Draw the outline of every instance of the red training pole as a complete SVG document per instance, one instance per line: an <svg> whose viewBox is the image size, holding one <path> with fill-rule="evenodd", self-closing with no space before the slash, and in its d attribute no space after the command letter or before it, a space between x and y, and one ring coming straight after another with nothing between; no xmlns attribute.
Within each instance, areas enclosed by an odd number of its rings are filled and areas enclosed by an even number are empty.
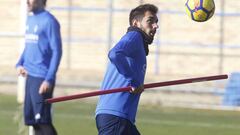
<svg viewBox="0 0 240 135"><path fill-rule="evenodd" d="M152 83L146 84L144 85L144 89L152 88L156 87L160 87L174 85L184 84L191 83L201 82L208 81L224 79L227 79L228 77L228 75L218 75L214 76L210 76L194 78L186 79L177 80L162 82ZM101 90L85 93L73 95L59 97L47 99L44 101L47 103L52 103L59 102L76 99L82 98L95 96L100 95L113 93L120 92L129 92L131 89L130 85L129 87L120 88L105 90Z"/></svg>

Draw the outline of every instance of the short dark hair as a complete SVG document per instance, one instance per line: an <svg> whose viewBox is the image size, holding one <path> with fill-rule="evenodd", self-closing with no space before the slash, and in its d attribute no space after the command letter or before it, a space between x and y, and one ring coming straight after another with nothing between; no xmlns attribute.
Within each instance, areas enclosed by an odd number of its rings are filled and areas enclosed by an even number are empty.
<svg viewBox="0 0 240 135"><path fill-rule="evenodd" d="M158 10L158 9L155 5L151 4L142 4L144 5L139 5L139 6L131 10L129 17L129 22L130 26L132 26L132 22L134 19L139 20L141 20L144 16L145 12L149 11L154 14L157 14Z"/></svg>
<svg viewBox="0 0 240 135"><path fill-rule="evenodd" d="M45 5L46 7L46 4L47 0L43 0L44 7Z"/></svg>

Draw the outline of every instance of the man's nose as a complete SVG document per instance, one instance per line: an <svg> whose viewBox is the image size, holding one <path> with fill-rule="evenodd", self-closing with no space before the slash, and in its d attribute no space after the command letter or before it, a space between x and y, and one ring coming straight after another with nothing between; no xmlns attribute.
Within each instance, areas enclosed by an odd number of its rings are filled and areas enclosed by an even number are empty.
<svg viewBox="0 0 240 135"><path fill-rule="evenodd" d="M153 26L154 29L158 29L159 27L157 23L154 23Z"/></svg>

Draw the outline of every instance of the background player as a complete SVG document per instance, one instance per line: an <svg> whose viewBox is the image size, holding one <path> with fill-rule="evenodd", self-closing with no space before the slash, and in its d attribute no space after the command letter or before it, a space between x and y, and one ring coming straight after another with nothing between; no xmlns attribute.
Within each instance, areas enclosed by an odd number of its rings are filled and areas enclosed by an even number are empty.
<svg viewBox="0 0 240 135"><path fill-rule="evenodd" d="M53 90L55 85L56 75L61 58L62 54L62 47L60 29L60 24L52 14L45 10L46 2L48 0L27 0L28 10L29 14L27 19L25 41L25 47L23 52L19 60L16 64L18 75L27 76L26 84L26 88L24 106L24 119L26 125L32 125L34 129L36 135L56 135L57 133L52 123L51 110L51 105L42 103L38 103L43 101L48 98L51 98L53 94Z"/></svg>

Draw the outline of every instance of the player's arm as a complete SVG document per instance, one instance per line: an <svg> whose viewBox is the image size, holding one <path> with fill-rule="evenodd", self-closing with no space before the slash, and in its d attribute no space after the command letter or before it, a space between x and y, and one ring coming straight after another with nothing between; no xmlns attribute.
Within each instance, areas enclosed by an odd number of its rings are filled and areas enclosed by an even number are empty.
<svg viewBox="0 0 240 135"><path fill-rule="evenodd" d="M45 78L45 79L40 87L39 92L39 94L42 94L48 91L52 86L55 81L56 75L56 73L58 69L60 62L62 54L62 44L60 30L60 26L58 22L54 20L53 22L53 20L48 24L47 31L47 36L50 44L50 48L52 52L52 57L51 57L49 69L47 74Z"/></svg>
<svg viewBox="0 0 240 135"><path fill-rule="evenodd" d="M134 54L138 52L137 42L133 41L129 42L122 42L119 44L118 44L113 48L111 50L108 55L108 56L110 60L116 67L120 74L121 74L128 80L131 87L133 87L133 89L137 88L142 85L135 79L135 74L133 70L130 66L130 65L127 60L127 57L134 57Z"/></svg>
<svg viewBox="0 0 240 135"><path fill-rule="evenodd" d="M23 66L24 60L24 52L25 52L24 50L20 57L15 67L16 67L17 71L17 73L20 77L20 74L22 76L26 76L27 74L27 72Z"/></svg>
<svg viewBox="0 0 240 135"><path fill-rule="evenodd" d="M60 25L56 20L52 21L54 20L50 21L49 28L48 26L47 33L48 39L50 44L50 48L52 52L52 57L51 57L49 69L47 74L45 78L45 82L46 81L52 84L55 80L56 76L56 73L58 69L60 62L62 54L62 45L60 29Z"/></svg>

